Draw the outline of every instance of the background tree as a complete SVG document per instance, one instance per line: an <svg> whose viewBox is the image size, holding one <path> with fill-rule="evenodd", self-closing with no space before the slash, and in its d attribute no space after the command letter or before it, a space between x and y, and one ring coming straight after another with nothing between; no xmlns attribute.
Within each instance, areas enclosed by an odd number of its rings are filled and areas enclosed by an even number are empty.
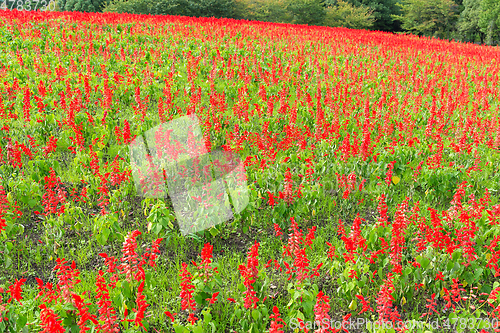
<svg viewBox="0 0 500 333"><path fill-rule="evenodd" d="M500 38L500 2L497 0L482 0L481 5L481 12L479 20L479 25L482 32L486 34L487 43L491 44L496 41Z"/></svg>
<svg viewBox="0 0 500 333"><path fill-rule="evenodd" d="M235 0L234 7L234 18L241 19L262 21L267 22L290 23L294 22L294 16L288 8L289 0Z"/></svg>
<svg viewBox="0 0 500 333"><path fill-rule="evenodd" d="M458 17L458 6L453 0L404 0L398 5L401 9L402 15L393 15L394 18L400 20L402 23L402 28L406 30L420 35L441 37L443 38L448 37Z"/></svg>
<svg viewBox="0 0 500 333"><path fill-rule="evenodd" d="M132 14L155 14L156 9L155 8L155 3L149 0L118 0L110 3L103 8L103 12L129 13Z"/></svg>
<svg viewBox="0 0 500 333"><path fill-rule="evenodd" d="M234 8L234 0L196 0L198 1L193 1L192 10L197 17L213 17L220 18L224 17L229 18L233 16Z"/></svg>
<svg viewBox="0 0 500 333"><path fill-rule="evenodd" d="M385 31L400 31L401 27L401 23L397 20L394 19L393 15L397 15L400 14L400 9L397 5L399 0L345 0L350 4L357 8L362 7L367 7L373 10L373 16L375 19L374 23L372 27L374 30ZM338 0L325 0L326 7L329 7L337 5Z"/></svg>
<svg viewBox="0 0 500 333"><path fill-rule="evenodd" d="M465 9L461 12L457 25L458 32L464 36L468 40L474 42L477 35L479 36L481 43L484 43L485 33L481 31L479 23L482 10L481 4L482 0L464 0L463 4Z"/></svg>
<svg viewBox="0 0 500 333"><path fill-rule="evenodd" d="M294 18L293 23L301 24L316 25L322 25L324 21L325 15L324 0L288 0L287 8Z"/></svg>
<svg viewBox="0 0 500 333"><path fill-rule="evenodd" d="M225 17L233 17L234 1L232 0L161 0L157 1L145 0L116 0L104 8L103 11L112 12L142 14L167 15L189 16L204 17L214 17L218 18Z"/></svg>
<svg viewBox="0 0 500 333"><path fill-rule="evenodd" d="M105 6L109 3L109 0L57 0L57 4L60 10L67 11L93 12L101 12Z"/></svg>
<svg viewBox="0 0 500 333"><path fill-rule="evenodd" d="M325 25L333 27L343 27L355 29L369 29L374 26L375 18L373 14L373 9L363 6L357 7L343 0L338 0L336 5L326 8Z"/></svg>

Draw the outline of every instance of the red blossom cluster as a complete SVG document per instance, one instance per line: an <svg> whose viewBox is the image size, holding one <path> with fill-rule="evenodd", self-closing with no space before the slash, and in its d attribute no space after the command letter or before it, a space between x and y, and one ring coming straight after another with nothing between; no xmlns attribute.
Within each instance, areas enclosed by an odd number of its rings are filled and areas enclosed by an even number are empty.
<svg viewBox="0 0 500 333"><path fill-rule="evenodd" d="M45 177L44 178L45 185L44 185L46 193L43 196L43 203L45 210L45 215L53 214L57 214L59 216L65 212L66 198L67 194L62 185L61 179L57 176L54 170L50 167L50 175Z"/></svg>
<svg viewBox="0 0 500 333"><path fill-rule="evenodd" d="M257 241L250 249L247 256L247 265L239 265L238 270L239 268L240 273L244 280L244 285L246 289L243 293L245 296L244 302L244 306L246 309L255 308L257 307L257 303L260 299L256 297L256 292L253 285L256 281L258 273L258 252L259 244Z"/></svg>

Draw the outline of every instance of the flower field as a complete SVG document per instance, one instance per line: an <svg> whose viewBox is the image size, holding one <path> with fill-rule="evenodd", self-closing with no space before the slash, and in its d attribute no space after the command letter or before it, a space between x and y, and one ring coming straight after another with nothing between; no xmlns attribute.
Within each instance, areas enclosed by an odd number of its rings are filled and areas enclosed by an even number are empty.
<svg viewBox="0 0 500 333"><path fill-rule="evenodd" d="M417 332L500 332L500 99L500 48L375 32L243 21L131 15L0 11L0 332ZM130 163L129 146L150 129L182 117L195 115L199 121L205 150L237 153L244 165L249 199L245 209L236 211L229 220L186 236L180 231L172 194L154 198L139 195Z"/></svg>

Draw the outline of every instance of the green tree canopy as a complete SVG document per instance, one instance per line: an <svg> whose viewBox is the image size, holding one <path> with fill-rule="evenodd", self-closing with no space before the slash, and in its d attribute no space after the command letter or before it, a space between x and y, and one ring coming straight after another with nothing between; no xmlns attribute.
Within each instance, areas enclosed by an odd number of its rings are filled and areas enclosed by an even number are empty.
<svg viewBox="0 0 500 333"><path fill-rule="evenodd" d="M107 0L57 0L58 7L62 10L67 11L93 12L98 12L102 11L109 1Z"/></svg>
<svg viewBox="0 0 500 333"><path fill-rule="evenodd" d="M234 0L160 0L156 1L146 0L115 0L104 8L102 11L111 12L143 14L166 15L192 16L201 17L232 17L234 6ZM65 0L68 1L79 1L77 0Z"/></svg>
<svg viewBox="0 0 500 333"><path fill-rule="evenodd" d="M433 35L437 37L446 37L446 34L451 31L458 17L458 6L453 0L404 0L398 5L401 9L402 15L393 15L394 19L400 20L402 23L402 28L408 31L421 35L429 36Z"/></svg>
<svg viewBox="0 0 500 333"><path fill-rule="evenodd" d="M328 7L326 10L325 25L333 27L343 27L355 29L368 29L374 26L375 18L373 14L373 9L363 6L357 7L343 0L338 0L336 5Z"/></svg>
<svg viewBox="0 0 500 333"><path fill-rule="evenodd" d="M268 22L288 23L293 21L293 14L288 11L287 8L288 0L235 0L234 13L234 17L238 19L254 20Z"/></svg>
<svg viewBox="0 0 500 333"><path fill-rule="evenodd" d="M479 23L482 11L481 4L482 0L464 0L463 5L464 5L464 9L461 13L457 24L457 28L460 33L466 36L468 36L469 40L474 40L475 35L479 34L482 43L485 35L480 29Z"/></svg>
<svg viewBox="0 0 500 333"><path fill-rule="evenodd" d="M500 38L500 2L497 0L482 0L481 7L481 12L479 20L479 26L482 32L486 34L488 43L492 43Z"/></svg>
<svg viewBox="0 0 500 333"><path fill-rule="evenodd" d="M135 14L154 14L155 12L154 3L148 0L116 0L104 7L103 11L106 12L126 13Z"/></svg>
<svg viewBox="0 0 500 333"><path fill-rule="evenodd" d="M394 19L393 15L400 14L400 10L397 4L399 0L345 0L350 4L357 8L362 7L367 7L373 10L373 16L375 20L372 28L375 30L386 31L400 31L400 22ZM325 0L325 6L329 7L337 5L338 0Z"/></svg>
<svg viewBox="0 0 500 333"><path fill-rule="evenodd" d="M316 25L322 25L324 21L325 15L325 9L323 5L323 0L289 0L288 3L287 8L294 17L293 23L301 24Z"/></svg>

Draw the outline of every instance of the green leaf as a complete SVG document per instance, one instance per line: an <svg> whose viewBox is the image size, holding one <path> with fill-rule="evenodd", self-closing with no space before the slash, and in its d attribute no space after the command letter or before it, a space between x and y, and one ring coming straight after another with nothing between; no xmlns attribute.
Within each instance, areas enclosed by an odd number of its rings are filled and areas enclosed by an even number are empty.
<svg viewBox="0 0 500 333"><path fill-rule="evenodd" d="M463 276L464 279L469 285L473 284L474 280L474 275L472 273L468 272L466 272Z"/></svg>
<svg viewBox="0 0 500 333"><path fill-rule="evenodd" d="M260 311L256 309L252 310L252 313L251 313L254 320L256 321L260 320L261 316Z"/></svg>
<svg viewBox="0 0 500 333"><path fill-rule="evenodd" d="M459 251L455 251L452 255L452 261L457 262L458 260L458 258L459 260L461 256L461 252Z"/></svg>
<svg viewBox="0 0 500 333"><path fill-rule="evenodd" d="M195 333L201 333L205 332L203 330L203 328L200 323L198 325L193 328L192 332Z"/></svg>
<svg viewBox="0 0 500 333"><path fill-rule="evenodd" d="M429 266L430 262L430 260L426 258L421 256L417 256L416 260L420 263L423 270L424 270Z"/></svg>
<svg viewBox="0 0 500 333"><path fill-rule="evenodd" d="M356 310L357 306L357 303L355 298L354 297L349 306L350 311L351 310L352 311Z"/></svg>
<svg viewBox="0 0 500 333"><path fill-rule="evenodd" d="M307 313L312 313L313 307L314 307L314 303L311 301L305 301L302 303L304 310L304 312Z"/></svg>
<svg viewBox="0 0 500 333"><path fill-rule="evenodd" d="M5 264L4 262L5 268L9 268L12 264L12 259L10 257L6 257L5 260Z"/></svg>
<svg viewBox="0 0 500 333"><path fill-rule="evenodd" d="M478 280L481 276L484 270L483 268L477 268L474 274L474 281L478 281Z"/></svg>
<svg viewBox="0 0 500 333"><path fill-rule="evenodd" d="M22 328L26 325L27 321L27 317L20 314L18 317L17 322L17 327L15 328L20 329Z"/></svg>
<svg viewBox="0 0 500 333"><path fill-rule="evenodd" d="M98 238L99 241L101 245L105 245L108 239L111 232L110 229L106 228L102 230Z"/></svg>
<svg viewBox="0 0 500 333"><path fill-rule="evenodd" d="M217 228L213 227L210 229L210 234L214 237L219 234L219 230Z"/></svg>
<svg viewBox="0 0 500 333"><path fill-rule="evenodd" d="M130 298L131 294L130 285L128 281L123 281L122 284L122 291L125 297Z"/></svg>
<svg viewBox="0 0 500 333"><path fill-rule="evenodd" d="M161 232L161 231L163 228L162 224L156 223L154 225L153 223L152 229L156 236L157 235Z"/></svg>
<svg viewBox="0 0 500 333"><path fill-rule="evenodd" d="M204 311L204 322L206 323L210 323L212 320L212 316L209 311Z"/></svg>

